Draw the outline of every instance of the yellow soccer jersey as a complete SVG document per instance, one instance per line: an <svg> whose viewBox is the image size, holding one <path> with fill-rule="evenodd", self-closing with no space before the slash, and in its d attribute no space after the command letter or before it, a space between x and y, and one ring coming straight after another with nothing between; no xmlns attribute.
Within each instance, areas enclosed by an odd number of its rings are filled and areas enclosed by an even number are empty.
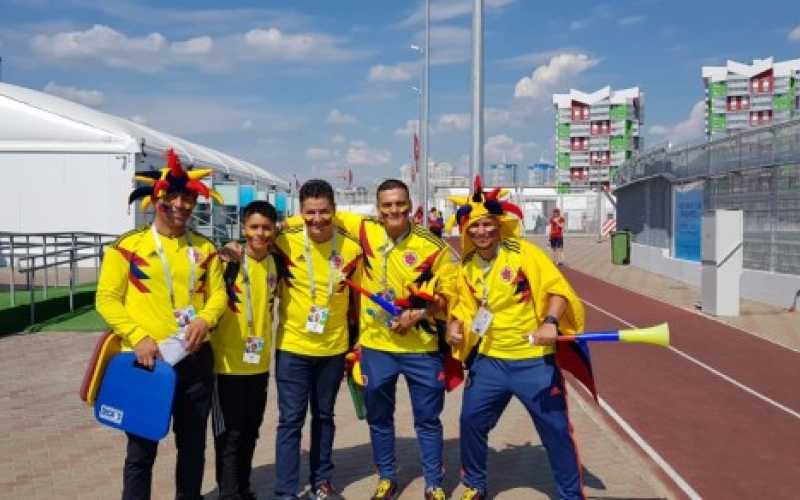
<svg viewBox="0 0 800 500"><path fill-rule="evenodd" d="M98 312L117 334L123 338L123 348L130 349L147 336L159 342L176 333L178 328L171 303L164 272L150 226L124 234L106 250L103 260L96 295L96 308ZM213 243L202 235L191 232L179 237L159 236L171 272L175 299L175 307L179 309L189 305L189 287L193 268L195 276L191 299L198 316L202 318L213 328L225 309L226 298L220 263Z"/></svg>
<svg viewBox="0 0 800 500"><path fill-rule="evenodd" d="M228 264L230 270L238 270L234 281L226 283L227 307L211 339L214 352L215 372L223 374L245 375L263 373L269 370L272 342L272 311L274 303L274 296L278 283L278 274L274 256L270 254L261 260L246 258L246 264L253 318L252 330L249 328L247 319L248 299L244 264ZM251 335L264 340L258 363L249 363L244 361L244 356L247 338Z"/></svg>
<svg viewBox="0 0 800 500"><path fill-rule="evenodd" d="M559 295L567 300L568 306L560 321L561 334L572 335L581 333L584 323L584 310L581 302L568 282L548 257L532 243L515 238L509 238L501 241L495 261L486 267L475 251L465 256L459 269L457 285L459 298L450 314L464 322L465 340L462 348L453 352L456 357L463 360L478 340L477 334L473 333L471 323L485 297L493 318L478 349L481 354L502 359L522 359L542 356L554 353L554 346L531 346L524 336L537 329L546 315L549 295Z"/></svg>
<svg viewBox="0 0 800 500"><path fill-rule="evenodd" d="M363 255L357 278L361 286L372 293L382 293L388 290L398 299L405 299L410 295L409 287L413 286L430 295L440 294L450 302L455 299L455 278L458 270L452 253L446 244L422 226L411 224L409 234L396 242L392 241L380 220L345 212L337 212L337 222L358 238ZM386 324L386 316L381 313L381 308L363 296L360 301L359 328L359 343L367 348L398 353L417 353L438 351L438 339L436 334L421 328L419 324L404 334L395 333Z"/></svg>
<svg viewBox="0 0 800 500"><path fill-rule="evenodd" d="M342 229L336 228L335 238L320 244L306 238L303 222L294 225L290 220L288 225L276 239L276 252L283 274L279 287L279 322L276 349L309 356L330 356L345 353L348 348L347 314L350 292L342 278L354 274L361 252L358 243ZM322 333L313 333L306 328L312 304L308 262L306 257L305 240L308 244L312 259L313 278L316 290L313 304L319 307L328 307L328 317ZM332 294L329 295L329 280L332 272Z"/></svg>

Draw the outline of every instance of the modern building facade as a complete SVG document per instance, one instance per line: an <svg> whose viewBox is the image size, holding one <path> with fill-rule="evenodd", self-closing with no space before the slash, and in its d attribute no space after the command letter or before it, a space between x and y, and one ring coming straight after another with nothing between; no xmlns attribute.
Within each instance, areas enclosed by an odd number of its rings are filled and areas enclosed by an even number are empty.
<svg viewBox="0 0 800 500"><path fill-rule="evenodd" d="M571 186L592 185L609 185L612 172L644 146L639 132L645 116L643 112L644 94L636 87L614 91L608 86L589 94L573 89L568 94L553 94L556 119L556 163L559 181L567 177Z"/></svg>
<svg viewBox="0 0 800 500"><path fill-rule="evenodd" d="M745 64L729 60L725 66L708 66L701 68L705 87L706 117L706 134L709 139L717 139L735 132L786 121L794 117L800 116L800 97L798 97L797 85L800 78L800 59L776 62L771 58L754 60L752 64Z"/></svg>

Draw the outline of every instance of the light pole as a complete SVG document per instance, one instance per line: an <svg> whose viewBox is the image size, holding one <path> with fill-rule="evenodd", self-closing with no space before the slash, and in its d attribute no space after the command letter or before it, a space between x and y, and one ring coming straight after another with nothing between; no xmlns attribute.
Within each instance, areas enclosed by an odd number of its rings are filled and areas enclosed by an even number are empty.
<svg viewBox="0 0 800 500"><path fill-rule="evenodd" d="M415 163L415 173L413 190L416 197L416 201L421 207L422 193L422 186L420 166L421 160L421 135L422 125L423 103L422 97L423 91L419 88L415 86L410 87L417 94L418 108L418 116L416 134L416 139L412 145L413 151L413 156ZM417 144L419 144L419 153L417 150Z"/></svg>
<svg viewBox="0 0 800 500"><path fill-rule="evenodd" d="M473 7L473 20L472 45L473 51L472 84L473 93L472 106L472 145L470 169L470 178L472 179L482 171L483 161L483 140L484 136L483 123L483 0L474 0Z"/></svg>
<svg viewBox="0 0 800 500"><path fill-rule="evenodd" d="M425 61L424 96L424 119L422 148L423 168L423 177L422 181L423 187L423 221L425 221L429 210L429 138L430 88L430 0L426 0L426 24L425 35L426 39L425 48Z"/></svg>
<svg viewBox="0 0 800 500"><path fill-rule="evenodd" d="M426 137L424 137L423 128L423 124L425 119L424 110L425 83L426 75L424 64L420 72L420 87L411 87L417 93L419 107L417 129L417 138L420 144L420 153L419 158L415 157L416 167L417 167L416 174L417 179L415 189L418 205L424 207L425 191L423 186L425 182L423 179L424 173L424 169L419 169L420 165L424 160L427 147ZM415 44L411 44L410 48L422 56L426 55L427 50Z"/></svg>

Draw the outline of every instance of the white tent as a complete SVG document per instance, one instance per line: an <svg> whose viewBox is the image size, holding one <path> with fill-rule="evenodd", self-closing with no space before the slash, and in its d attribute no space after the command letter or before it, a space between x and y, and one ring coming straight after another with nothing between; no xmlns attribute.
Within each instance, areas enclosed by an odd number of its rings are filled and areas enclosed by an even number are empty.
<svg viewBox="0 0 800 500"><path fill-rule="evenodd" d="M164 152L173 147L185 164L213 168L227 179L246 185L253 185L262 192L291 189L288 182L250 163L119 117L114 116L41 92L0 82L0 215L0 231L23 232L56 232L79 231L109 233L120 233L134 227L134 211L128 209L127 196L134 185L133 170L149 165L159 169L164 163Z"/></svg>

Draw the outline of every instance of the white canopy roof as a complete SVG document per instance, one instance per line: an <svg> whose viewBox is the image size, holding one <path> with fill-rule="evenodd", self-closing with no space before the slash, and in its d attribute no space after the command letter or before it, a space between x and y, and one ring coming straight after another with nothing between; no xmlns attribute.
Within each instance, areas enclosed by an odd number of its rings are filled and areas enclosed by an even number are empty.
<svg viewBox="0 0 800 500"><path fill-rule="evenodd" d="M290 186L287 181L252 164L217 151L116 116L111 115L43 92L0 82L0 151L13 152L52 152L145 153L161 155L171 146L184 161L194 165L212 168L256 181L272 184L279 188L288 190Z"/></svg>
<svg viewBox="0 0 800 500"><path fill-rule="evenodd" d="M729 74L739 75L750 78L773 68L774 76L779 77L792 76L794 72L800 71L800 59L796 59L779 62L774 62L774 58L770 57L765 59L754 59L752 64L741 63L730 60L727 61L726 66L706 66L702 67L702 75L704 79L709 79L713 82L718 82L726 80Z"/></svg>

